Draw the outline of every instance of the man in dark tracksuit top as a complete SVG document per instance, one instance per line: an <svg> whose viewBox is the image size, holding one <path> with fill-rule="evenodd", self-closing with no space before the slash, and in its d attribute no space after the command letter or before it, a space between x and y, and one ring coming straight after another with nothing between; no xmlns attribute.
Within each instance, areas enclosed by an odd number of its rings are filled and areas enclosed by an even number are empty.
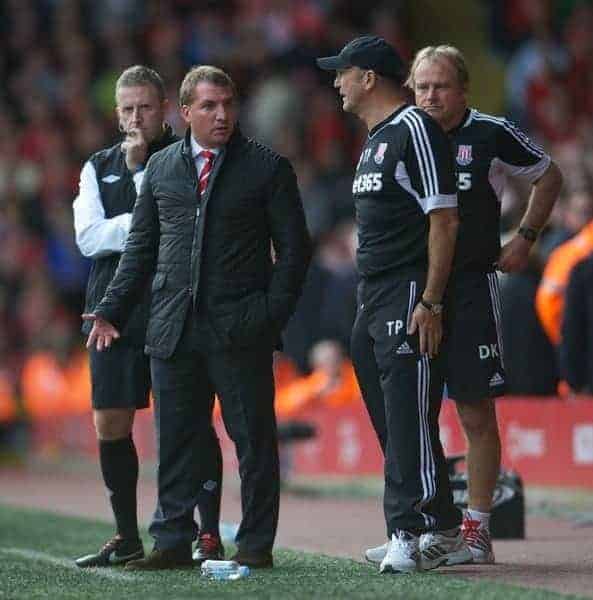
<svg viewBox="0 0 593 600"><path fill-rule="evenodd" d="M135 66L124 70L116 85L116 104L120 130L125 133L124 141L94 154L83 167L80 180L80 192L73 205L76 240L82 254L93 260L87 286L85 312L92 312L103 296L116 271L129 230L132 212L148 158L157 151L179 140L163 120L166 104L164 83L158 73L144 66ZM149 361L143 350L149 309L149 289L131 314L119 344L102 353L89 349L92 386L92 402L102 474L109 493L117 527L117 535L106 543L99 552L81 557L75 563L80 567L98 567L125 563L143 556L142 545L138 536L136 490L138 475L138 459L132 436L135 410L149 407L150 371ZM218 536L222 458L218 454L216 484L201 492L200 504L202 545L208 546L209 536ZM87 335L91 328L90 323L84 323L83 330ZM220 558L214 552L208 558Z"/></svg>
<svg viewBox="0 0 593 600"><path fill-rule="evenodd" d="M415 92L417 104L432 116L447 132L454 149L457 172L460 223L452 276L449 285L448 337L445 346L445 378L449 396L454 400L468 440L467 462L469 487L469 500L461 531L471 554L460 553L456 543L445 530L423 538L420 545L424 564L458 564L464 562L493 563L494 557L488 526L494 488L500 467L500 443L493 399L505 392L505 378L501 333L501 306L495 266L504 271L517 271L526 265L529 251L538 231L545 223L559 190L561 178L550 158L509 122L467 108L466 95L469 77L463 56L456 48L450 46L426 47L419 51L412 64L408 84ZM508 176L516 176L533 185L533 192L519 232L501 249L500 241L500 212L501 198ZM379 562L386 549L381 546L367 550L366 557L373 562ZM381 429L381 414L377 413L375 424Z"/></svg>
<svg viewBox="0 0 593 600"><path fill-rule="evenodd" d="M279 506L279 474L272 365L272 355L280 333L294 309L310 258L310 245L295 176L289 161L243 135L236 126L238 112L236 87L227 74L212 66L199 66L188 72L180 88L181 113L189 126L185 139L154 155L148 163L141 191L134 209L130 233L118 270L104 297L89 319L95 320L88 343L100 349L110 346L150 276L154 274L146 350L150 354L158 440L158 503L150 529L156 545L148 558L128 563L126 569L164 569L191 565L191 542L197 531L192 515L197 502L196 484L211 481L212 459L217 441L210 436L210 405L215 393L220 398L224 423L236 447L239 463L243 517L236 539L239 550L233 559L252 567L271 567Z"/></svg>
<svg viewBox="0 0 593 600"><path fill-rule="evenodd" d="M448 140L437 124L423 112L406 104L403 89L403 65L395 50L381 38L365 36L348 43L338 56L318 59L319 67L337 71L335 85L343 98L343 109L354 113L367 123L369 134L358 164L353 184L359 239L357 261L362 280L359 287L357 316L352 333L352 357L363 396L372 420L377 412L386 415L386 427L381 430L376 427L385 456L385 483L384 506L389 544L380 568L381 572L420 571L419 537L423 532L457 528L461 520L460 513L453 504L444 456L439 438L437 417L442 389L441 359L437 357L442 331L442 301L452 261L457 227L457 202L452 156Z"/></svg>
<svg viewBox="0 0 593 600"><path fill-rule="evenodd" d="M496 268L504 272L516 272L526 268L531 247L549 217L561 187L562 179L559 169L545 152L509 121L468 108L466 98L469 76L464 57L458 49L449 45L421 49L414 59L408 83L415 93L417 104L437 120L447 133L454 147L457 175L460 221L453 275L450 284L453 309L450 315L450 333L447 344L446 382L449 396L456 401L459 416L468 440L467 464L469 491L468 509L464 518L462 530L474 563L493 563L494 556L489 529L489 520L493 494L500 467L500 444L494 400L505 393L504 356L501 327L501 303ZM501 249L500 238L500 207L508 176L520 179L531 187L530 200L517 232ZM433 560L443 560L442 550L447 549L435 537L431 548L426 547L422 552L433 555ZM448 565L456 561L455 557L448 557Z"/></svg>

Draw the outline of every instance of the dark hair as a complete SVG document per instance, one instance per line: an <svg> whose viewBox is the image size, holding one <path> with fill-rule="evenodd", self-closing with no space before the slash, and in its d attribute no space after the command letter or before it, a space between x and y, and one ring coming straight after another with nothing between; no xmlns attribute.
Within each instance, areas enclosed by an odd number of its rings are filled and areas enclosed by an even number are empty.
<svg viewBox="0 0 593 600"><path fill-rule="evenodd" d="M187 106L191 105L194 99L195 88L198 83L205 81L219 87L227 87L231 89L235 98L237 97L237 92L235 84L229 75L224 71L217 67L209 65L193 66L185 76L181 84L179 94L179 102L181 106Z"/></svg>
<svg viewBox="0 0 593 600"><path fill-rule="evenodd" d="M125 87L143 86L152 85L157 92L160 102L164 101L166 97L165 86L162 78L154 69L141 65L135 65L124 70L117 80L115 88L116 97L120 88Z"/></svg>

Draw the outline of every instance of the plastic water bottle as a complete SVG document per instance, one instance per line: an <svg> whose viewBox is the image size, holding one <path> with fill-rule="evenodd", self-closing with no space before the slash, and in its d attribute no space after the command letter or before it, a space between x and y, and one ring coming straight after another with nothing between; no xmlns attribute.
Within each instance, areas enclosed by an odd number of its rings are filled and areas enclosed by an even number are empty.
<svg viewBox="0 0 593 600"><path fill-rule="evenodd" d="M235 561L225 560L205 560L201 566L201 575L216 580L236 580L247 577L250 573L249 567L240 564Z"/></svg>

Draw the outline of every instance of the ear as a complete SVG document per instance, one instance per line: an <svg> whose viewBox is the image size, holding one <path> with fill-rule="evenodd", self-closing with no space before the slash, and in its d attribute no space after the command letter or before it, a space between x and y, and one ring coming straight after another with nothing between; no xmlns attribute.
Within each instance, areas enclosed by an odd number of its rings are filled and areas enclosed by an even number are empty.
<svg viewBox="0 0 593 600"><path fill-rule="evenodd" d="M124 132L124 128L122 122L120 111L119 107L116 104L115 110L116 118L117 116L118 129L120 132Z"/></svg>
<svg viewBox="0 0 593 600"><path fill-rule="evenodd" d="M364 87L368 90L372 89L375 85L377 81L377 76L375 72L371 70L366 70L363 75L363 83Z"/></svg>
<svg viewBox="0 0 593 600"><path fill-rule="evenodd" d="M180 113L185 123L188 125L191 123L191 107L186 105L181 105L180 108Z"/></svg>

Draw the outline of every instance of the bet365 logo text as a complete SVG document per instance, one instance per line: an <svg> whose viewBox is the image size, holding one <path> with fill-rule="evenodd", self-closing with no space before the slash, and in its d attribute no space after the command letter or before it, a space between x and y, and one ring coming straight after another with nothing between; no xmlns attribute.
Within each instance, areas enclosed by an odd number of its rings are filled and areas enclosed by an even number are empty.
<svg viewBox="0 0 593 600"><path fill-rule="evenodd" d="M372 172L359 175L354 179L352 191L353 194L357 193L374 192L379 191L383 188L382 177L382 173L378 172Z"/></svg>

